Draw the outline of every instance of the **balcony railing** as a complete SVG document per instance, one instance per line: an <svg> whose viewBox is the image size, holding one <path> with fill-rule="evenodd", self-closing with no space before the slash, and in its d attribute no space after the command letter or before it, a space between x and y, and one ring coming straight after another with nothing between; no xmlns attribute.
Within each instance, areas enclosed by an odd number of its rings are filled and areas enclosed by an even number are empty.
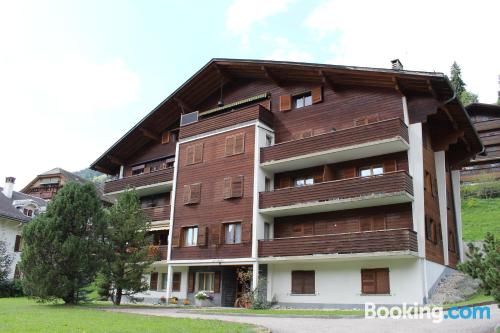
<svg viewBox="0 0 500 333"><path fill-rule="evenodd" d="M169 245L150 245L148 249L148 255L151 257L155 257L159 260L167 260L168 246Z"/></svg>
<svg viewBox="0 0 500 333"><path fill-rule="evenodd" d="M156 184L168 182L173 180L173 167L169 167L158 171L136 175L114 180L108 181L104 184L104 193L110 193L122 191L129 187L134 188Z"/></svg>
<svg viewBox="0 0 500 333"><path fill-rule="evenodd" d="M170 219L170 205L163 205L165 206L150 207L146 208L142 208L142 210L147 217L152 221L165 221Z"/></svg>
<svg viewBox="0 0 500 333"><path fill-rule="evenodd" d="M325 254L347 254L396 251L409 251L418 252L418 246L416 234L414 231L406 229L391 229L387 230L336 234L305 236L301 237L279 238L267 240L259 240L259 257L275 257L298 256Z"/></svg>
<svg viewBox="0 0 500 333"><path fill-rule="evenodd" d="M274 118L272 113L260 105L256 105L247 108L231 111L201 119L197 122L180 127L180 138L185 138L223 128L243 123L254 120L259 120L272 127Z"/></svg>
<svg viewBox="0 0 500 333"><path fill-rule="evenodd" d="M399 118L395 118L369 124L340 130L333 132L318 135L307 138L279 143L269 147L261 148L261 162L263 167L277 172L320 165L328 163L392 153L408 149L408 128Z"/></svg>
<svg viewBox="0 0 500 333"><path fill-rule="evenodd" d="M322 211L329 211L354 208L366 207L384 204L391 204L411 201L413 196L412 179L405 171L397 171L369 177L359 177L325 182L307 186L286 188L273 191L260 193L260 206L261 212L276 216L294 215L305 214ZM317 207L318 211L308 211L308 207Z"/></svg>

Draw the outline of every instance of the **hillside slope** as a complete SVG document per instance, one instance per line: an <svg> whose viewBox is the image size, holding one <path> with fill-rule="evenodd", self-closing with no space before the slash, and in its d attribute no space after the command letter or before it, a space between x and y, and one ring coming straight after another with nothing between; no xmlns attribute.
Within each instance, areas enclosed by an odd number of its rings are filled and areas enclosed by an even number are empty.
<svg viewBox="0 0 500 333"><path fill-rule="evenodd" d="M463 234L463 239L466 241L470 241L483 240L487 231L494 233L496 237L500 237L500 198L482 199L476 198L462 199L462 212Z"/></svg>

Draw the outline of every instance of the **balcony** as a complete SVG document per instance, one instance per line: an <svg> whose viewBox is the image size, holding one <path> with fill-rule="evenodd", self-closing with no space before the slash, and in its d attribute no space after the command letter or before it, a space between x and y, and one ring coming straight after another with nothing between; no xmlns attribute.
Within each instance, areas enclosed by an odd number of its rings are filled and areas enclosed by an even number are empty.
<svg viewBox="0 0 500 333"><path fill-rule="evenodd" d="M108 195L112 194L116 194L123 191L127 188L135 188L140 196L155 194L172 190L173 178L173 167L169 167L158 171L136 175L114 180L107 181L104 185L104 193Z"/></svg>
<svg viewBox="0 0 500 333"><path fill-rule="evenodd" d="M283 142L269 147L261 148L261 167L271 172L282 172L339 162L404 151L408 149L408 130L406 125L398 118L378 122L336 131L298 140Z"/></svg>
<svg viewBox="0 0 500 333"><path fill-rule="evenodd" d="M153 222L164 222L169 220L170 218L170 205L166 205L162 206L142 208L143 213L154 223L152 224L156 225L160 223L155 223Z"/></svg>
<svg viewBox="0 0 500 333"><path fill-rule="evenodd" d="M306 256L315 255L319 257L322 255L339 255L366 253L386 252L403 251L407 254L418 251L417 239L415 231L405 229L391 229L387 230L334 234L306 236L301 237L279 238L267 240L259 240L259 257L279 257Z"/></svg>
<svg viewBox="0 0 500 333"><path fill-rule="evenodd" d="M199 121L186 125L180 127L180 137L181 139L201 134L236 125L252 121L258 120L272 127L274 118L272 113L260 105L257 105L246 108L227 112L205 118L201 118Z"/></svg>
<svg viewBox="0 0 500 333"><path fill-rule="evenodd" d="M351 209L409 202L413 200L412 178L404 171L396 171L375 176L351 178L320 183L308 186L286 188L273 191L260 193L260 213L271 216L284 216L308 214L322 212Z"/></svg>
<svg viewBox="0 0 500 333"><path fill-rule="evenodd" d="M157 260L167 260L168 246L169 245L150 245L148 249L148 256L157 258Z"/></svg>

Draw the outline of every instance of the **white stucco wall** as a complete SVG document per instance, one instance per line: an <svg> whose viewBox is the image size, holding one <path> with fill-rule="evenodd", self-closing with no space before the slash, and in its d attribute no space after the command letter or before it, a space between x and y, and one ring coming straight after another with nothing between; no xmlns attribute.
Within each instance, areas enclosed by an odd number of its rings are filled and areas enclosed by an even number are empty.
<svg viewBox="0 0 500 333"><path fill-rule="evenodd" d="M13 258L8 278L12 279L14 275L15 266L20 260L21 252L14 252L14 250L16 235L21 235L22 231L22 226L21 222L19 222L8 220L0 219L0 240L4 241L6 245L7 251Z"/></svg>
<svg viewBox="0 0 500 333"><path fill-rule="evenodd" d="M442 274L445 270L446 266L427 260L425 260L426 269L427 289L428 294L429 292Z"/></svg>
<svg viewBox="0 0 500 333"><path fill-rule="evenodd" d="M298 263L274 263L268 265L270 283L268 287L269 298L275 297L278 302L283 303L339 304L363 304L368 301L380 304L399 304L404 302L411 303L416 302L421 303L423 299L422 289L420 288L422 276L419 269L417 257L407 259L361 260L346 262L324 262L318 263L313 261ZM384 268L389 267L390 295L361 295L361 268ZM315 285L316 295L291 295L291 270L315 270Z"/></svg>

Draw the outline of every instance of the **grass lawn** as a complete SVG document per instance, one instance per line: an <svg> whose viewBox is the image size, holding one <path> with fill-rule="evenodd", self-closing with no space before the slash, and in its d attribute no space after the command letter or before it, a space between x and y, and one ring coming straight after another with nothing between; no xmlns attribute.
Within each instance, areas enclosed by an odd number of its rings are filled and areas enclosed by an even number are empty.
<svg viewBox="0 0 500 333"><path fill-rule="evenodd" d="M455 306L464 306L468 305L494 301L493 297L482 294L477 294L472 296L472 297L465 301L455 303L445 304L444 307L447 308Z"/></svg>
<svg viewBox="0 0 500 333"><path fill-rule="evenodd" d="M254 332L254 328L249 325L224 322L213 320L206 320L160 317L147 316L99 311L88 307L72 306L67 306L60 304L39 304L26 298L0 298L0 332L4 333L27 332L49 332L53 333L64 332L104 332L108 333L115 332L119 333L130 332L181 332L185 333L194 332Z"/></svg>
<svg viewBox="0 0 500 333"><path fill-rule="evenodd" d="M462 200L462 210L463 232L463 240L468 241L483 240L487 231L492 232L496 237L500 237L500 198L484 199L471 198L466 200Z"/></svg>

